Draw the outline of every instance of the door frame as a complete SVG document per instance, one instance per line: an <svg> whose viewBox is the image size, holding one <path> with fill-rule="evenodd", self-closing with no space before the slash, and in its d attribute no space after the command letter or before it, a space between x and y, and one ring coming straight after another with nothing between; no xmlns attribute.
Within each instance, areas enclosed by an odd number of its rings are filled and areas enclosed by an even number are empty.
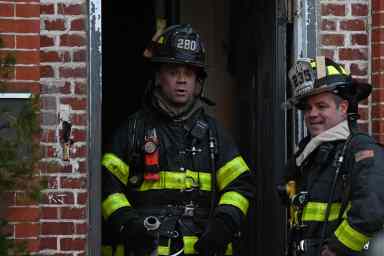
<svg viewBox="0 0 384 256"><path fill-rule="evenodd" d="M88 69L88 132L87 136L88 146L88 154L87 156L88 164L88 232L87 255L96 256L101 255L101 164L101 138L102 136L101 127L102 81L102 39L101 0L88 0L88 7Z"/></svg>

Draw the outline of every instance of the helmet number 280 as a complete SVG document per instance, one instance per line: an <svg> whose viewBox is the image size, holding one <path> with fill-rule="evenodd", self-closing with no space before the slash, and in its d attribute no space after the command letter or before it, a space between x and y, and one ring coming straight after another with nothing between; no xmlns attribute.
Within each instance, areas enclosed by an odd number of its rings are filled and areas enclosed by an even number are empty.
<svg viewBox="0 0 384 256"><path fill-rule="evenodd" d="M190 50L195 51L197 47L197 44L195 40L186 39L182 38L179 38L177 41L177 48L188 50Z"/></svg>

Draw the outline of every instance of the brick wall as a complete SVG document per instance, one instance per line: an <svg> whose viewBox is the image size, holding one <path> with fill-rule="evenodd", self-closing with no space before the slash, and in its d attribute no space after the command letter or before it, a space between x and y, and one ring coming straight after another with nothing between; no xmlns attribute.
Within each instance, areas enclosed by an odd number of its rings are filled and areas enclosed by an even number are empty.
<svg viewBox="0 0 384 256"><path fill-rule="evenodd" d="M39 203L22 201L22 192L10 193L9 198L10 207L8 213L10 224L7 230L12 239L27 241L29 250L40 255L85 255L87 226L86 205L87 196L86 139L87 112L86 69L86 0L11 0L9 1L0 1L0 35L6 43L6 51L15 52L17 63L14 78L10 83L12 91L29 91L40 95L41 142L43 157L39 164L39 172L48 179L47 189L43 191L43 200ZM69 148L69 159L65 159L62 127L64 122L71 124L71 142Z"/></svg>
<svg viewBox="0 0 384 256"><path fill-rule="evenodd" d="M382 143L384 143L384 0L372 0L372 39L371 43L372 51L372 82L374 86L374 89L372 97L372 132L375 137Z"/></svg>
<svg viewBox="0 0 384 256"><path fill-rule="evenodd" d="M319 8L320 15L319 26L319 50L320 54L328 56L332 58L337 62L342 63L351 74L356 78L363 81L369 81L370 76L369 71L369 28L369 1L365 0L337 0L321 0ZM364 101L360 106L359 110L361 117L359 122L362 129L371 132L371 114L369 105L369 101ZM383 0L376 0L378 2Z"/></svg>

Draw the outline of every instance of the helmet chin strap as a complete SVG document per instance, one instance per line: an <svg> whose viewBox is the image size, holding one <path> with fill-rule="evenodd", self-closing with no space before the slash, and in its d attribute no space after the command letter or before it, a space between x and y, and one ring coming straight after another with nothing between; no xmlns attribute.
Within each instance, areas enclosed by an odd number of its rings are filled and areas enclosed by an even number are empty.
<svg viewBox="0 0 384 256"><path fill-rule="evenodd" d="M348 125L350 129L351 133L353 133L357 132L358 129L357 124L357 120L359 119L358 108L358 103L356 99L356 97L350 97L352 98L348 99L349 104L347 113L348 117Z"/></svg>

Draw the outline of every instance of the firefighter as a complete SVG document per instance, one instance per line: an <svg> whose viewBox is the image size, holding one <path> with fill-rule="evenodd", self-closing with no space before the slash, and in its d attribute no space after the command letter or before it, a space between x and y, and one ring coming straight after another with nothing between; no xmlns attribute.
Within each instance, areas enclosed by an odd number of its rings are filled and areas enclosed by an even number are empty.
<svg viewBox="0 0 384 256"><path fill-rule="evenodd" d="M278 186L278 190L284 202L290 205L289 255L322 256L364 255L370 240L376 233L382 229L384 221L384 191L382 187L384 183L384 152L382 146L376 143L372 137L358 131L356 122L358 118L358 103L368 97L371 91L371 85L357 81L347 74L344 68L330 59L323 56L319 56L314 59L298 59L289 72L290 81L293 88L293 97L288 100L288 104L303 112L304 121L309 133L299 144L297 151L287 165L284 181Z"/></svg>
<svg viewBox="0 0 384 256"><path fill-rule="evenodd" d="M156 33L143 55L148 58L156 73L156 78L145 94L143 107L130 117L115 134L111 144L111 149L104 154L102 161L102 208L104 221L103 234L103 255L228 255L232 255L232 242L239 238L240 227L245 220L253 192L253 186L251 172L232 140L216 120L204 112L204 105L211 102L202 96L203 84L206 77L205 50L199 34L187 23L186 25L175 25Z"/></svg>

